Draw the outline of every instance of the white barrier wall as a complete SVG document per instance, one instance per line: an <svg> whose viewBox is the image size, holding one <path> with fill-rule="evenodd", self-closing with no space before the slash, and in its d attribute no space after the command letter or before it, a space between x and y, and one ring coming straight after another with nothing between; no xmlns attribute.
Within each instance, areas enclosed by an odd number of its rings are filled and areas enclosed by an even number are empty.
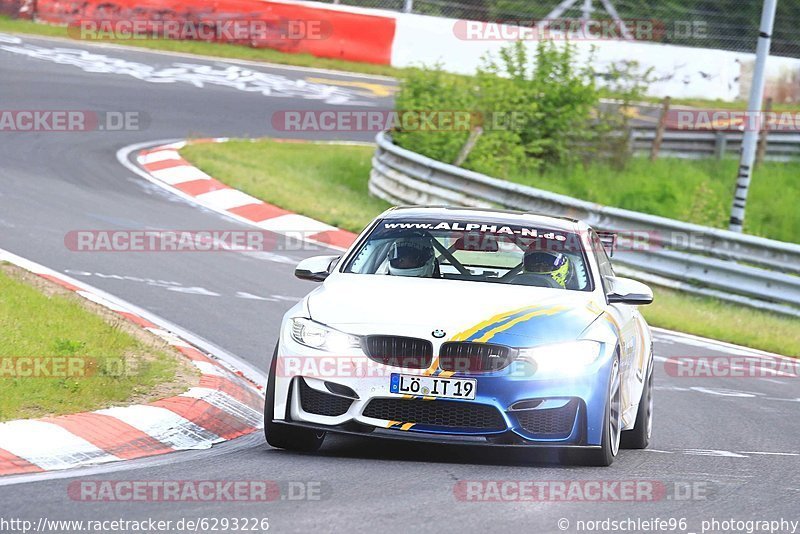
<svg viewBox="0 0 800 534"><path fill-rule="evenodd" d="M634 59L640 63L643 69L652 67L655 80L649 87L650 96L660 97L720 99L728 101L747 97L754 54L635 41L613 40L573 41L586 58L593 46L596 65L599 71L611 63ZM410 14L394 14L397 22L391 57L391 65L399 67L440 64L448 71L467 74L473 73L486 53L495 53L510 41L465 39L463 30L455 30L458 20ZM768 86L800 72L800 59L771 56L767 66ZM506 27L512 36L516 27ZM531 47L535 46L535 41L526 41Z"/></svg>

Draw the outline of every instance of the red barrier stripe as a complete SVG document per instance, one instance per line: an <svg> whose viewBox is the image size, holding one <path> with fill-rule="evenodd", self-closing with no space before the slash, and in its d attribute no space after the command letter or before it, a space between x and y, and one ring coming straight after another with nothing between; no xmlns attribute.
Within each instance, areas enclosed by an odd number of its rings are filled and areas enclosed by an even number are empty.
<svg viewBox="0 0 800 534"><path fill-rule="evenodd" d="M348 248L356 239L357 235L351 232L337 229L337 230L326 231L311 235L309 238L319 242L344 248Z"/></svg>
<svg viewBox="0 0 800 534"><path fill-rule="evenodd" d="M144 328L157 328L157 325L135 314L129 312L119 311L117 313L132 322Z"/></svg>
<svg viewBox="0 0 800 534"><path fill-rule="evenodd" d="M182 159L167 159L144 164L144 168L149 171L156 171L169 168L180 166L185 166L190 164L186 160Z"/></svg>
<svg viewBox="0 0 800 534"><path fill-rule="evenodd" d="M259 222L283 215L289 214L293 213L288 211L266 203L254 203L229 209L229 212L255 222Z"/></svg>
<svg viewBox="0 0 800 534"><path fill-rule="evenodd" d="M172 185L176 188L192 196L196 196L202 194L218 190L226 189L230 189L228 186L214 179L198 179Z"/></svg>
<svg viewBox="0 0 800 534"><path fill-rule="evenodd" d="M288 53L307 53L315 56L378 64L389 65L396 28L396 18L299 4L252 0L218 0L212 3L205 0L114 0L112 15L105 0L85 0L79 3L56 0L37 0L36 7L38 18L47 22L66 23L84 20L143 20L149 15L154 20L163 17L163 13L169 13L172 20L194 22L216 18L220 20L240 19L265 21L275 27L285 26L285 21L290 21L301 30L299 35L286 34L280 37L254 42L254 47L268 47ZM79 39L80 34L71 29L70 34Z"/></svg>
<svg viewBox="0 0 800 534"><path fill-rule="evenodd" d="M237 417L216 407L206 401L188 397L174 397L154 402L151 405L168 409L173 412L225 439L232 439L252 432L254 428Z"/></svg>
<svg viewBox="0 0 800 534"><path fill-rule="evenodd" d="M76 292L81 290L80 288L65 281L55 276L47 274L39 274L41 277L51 281L71 291L75 291Z"/></svg>
<svg viewBox="0 0 800 534"><path fill-rule="evenodd" d="M198 350L192 347L186 347L176 346L175 348L179 351L185 356L189 359L193 361L200 361L209 363L217 365L216 361L212 359Z"/></svg>
<svg viewBox="0 0 800 534"><path fill-rule="evenodd" d="M108 453L123 459L138 458L171 452L173 449L143 432L111 416L93 413L82 413L78 414L41 419L49 423L55 424L82 438Z"/></svg>
<svg viewBox="0 0 800 534"><path fill-rule="evenodd" d="M44 471L41 468L0 448L0 476Z"/></svg>
<svg viewBox="0 0 800 534"><path fill-rule="evenodd" d="M224 377L209 375L203 375L200 380L199 387L207 388L223 392L238 400L244 404L256 410L261 411L264 406L264 399L248 388Z"/></svg>

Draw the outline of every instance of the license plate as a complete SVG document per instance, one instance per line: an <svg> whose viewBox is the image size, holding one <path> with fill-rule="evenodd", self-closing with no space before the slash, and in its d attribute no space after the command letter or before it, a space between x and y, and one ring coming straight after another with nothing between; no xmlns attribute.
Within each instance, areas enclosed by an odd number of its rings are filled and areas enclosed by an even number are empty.
<svg viewBox="0 0 800 534"><path fill-rule="evenodd" d="M475 400L476 392L476 379L468 379L441 378L429 376L407 375L392 373L390 379L390 391L393 393L424 396L444 398Z"/></svg>

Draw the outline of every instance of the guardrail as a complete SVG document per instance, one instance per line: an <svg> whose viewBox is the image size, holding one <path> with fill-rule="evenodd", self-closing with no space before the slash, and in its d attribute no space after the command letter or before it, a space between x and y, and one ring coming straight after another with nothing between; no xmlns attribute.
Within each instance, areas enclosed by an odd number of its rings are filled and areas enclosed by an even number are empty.
<svg viewBox="0 0 800 534"><path fill-rule="evenodd" d="M687 131L665 130L663 136L659 151L662 156L667 156L689 158L700 158L715 157L719 159L727 155L738 155L741 148L743 134L739 132L711 131ZM768 132L766 147L764 156L766 160L779 161L795 160L800 158L800 133L780 132ZM630 131L630 147L634 153L649 154L651 147L656 136L656 129L636 127Z"/></svg>
<svg viewBox="0 0 800 534"><path fill-rule="evenodd" d="M633 274L641 279L696 294L706 295L800 317L800 245L686 223L666 218L597 204L494 178L431 159L393 144L389 135L384 132L377 135L369 184L370 193L395 204L446 205L512 209L582 219L594 228L618 232L618 251L613 259L621 273Z"/></svg>

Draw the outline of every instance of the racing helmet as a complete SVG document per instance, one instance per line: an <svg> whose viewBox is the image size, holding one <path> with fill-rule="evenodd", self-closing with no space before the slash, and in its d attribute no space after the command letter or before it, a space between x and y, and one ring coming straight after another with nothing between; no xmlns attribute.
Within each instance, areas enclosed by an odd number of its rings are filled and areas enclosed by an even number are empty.
<svg viewBox="0 0 800 534"><path fill-rule="evenodd" d="M429 237L421 235L412 235L399 238L392 244L387 256L389 263L388 270L390 275L416 277L430 277L434 273L435 267L434 250Z"/></svg>
<svg viewBox="0 0 800 534"><path fill-rule="evenodd" d="M561 287L566 288L566 283L570 273L570 260L565 254L558 252L539 250L528 250L524 256L524 272L546 275L550 275Z"/></svg>

